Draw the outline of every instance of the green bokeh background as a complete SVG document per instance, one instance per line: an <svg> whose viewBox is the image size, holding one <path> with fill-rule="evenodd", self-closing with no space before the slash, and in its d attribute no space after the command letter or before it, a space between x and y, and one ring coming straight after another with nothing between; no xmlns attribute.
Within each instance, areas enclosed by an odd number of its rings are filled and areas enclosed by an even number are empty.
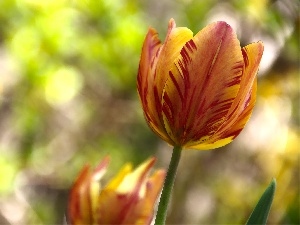
<svg viewBox="0 0 300 225"><path fill-rule="evenodd" d="M183 154L178 173L168 219L169 224L244 224L257 200L273 177L277 179L277 189L268 224L299 224L299 46L299 0L268 1L264 0L230 0L226 1L182 0L142 0L71 0L1 0L0 5L0 224L64 224L69 189L83 165L87 163L95 165L106 155L111 155L111 164L103 183L115 174L125 162L130 161L136 165L151 156L157 156L156 168L167 168L172 149L152 133L144 120L136 89L136 77L142 43L149 26L156 27L163 41L169 19L173 16L178 26L187 26L195 33L212 21L223 20L229 23L236 31L242 45L261 39L266 45L259 75L257 105L250 121L240 136L231 145L211 151L185 150Z"/></svg>

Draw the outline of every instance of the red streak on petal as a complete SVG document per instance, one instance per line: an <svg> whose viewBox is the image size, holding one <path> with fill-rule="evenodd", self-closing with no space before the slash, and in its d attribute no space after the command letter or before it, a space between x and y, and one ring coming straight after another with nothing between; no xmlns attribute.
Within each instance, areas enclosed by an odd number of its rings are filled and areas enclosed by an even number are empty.
<svg viewBox="0 0 300 225"><path fill-rule="evenodd" d="M242 53L244 60L245 67L248 67L249 65L249 59L245 49L246 48L242 48Z"/></svg>
<svg viewBox="0 0 300 225"><path fill-rule="evenodd" d="M175 86L178 93L180 97L180 101L183 102L184 98L181 89L180 91L180 87L172 72L170 70L169 72L169 76L171 79L174 85Z"/></svg>

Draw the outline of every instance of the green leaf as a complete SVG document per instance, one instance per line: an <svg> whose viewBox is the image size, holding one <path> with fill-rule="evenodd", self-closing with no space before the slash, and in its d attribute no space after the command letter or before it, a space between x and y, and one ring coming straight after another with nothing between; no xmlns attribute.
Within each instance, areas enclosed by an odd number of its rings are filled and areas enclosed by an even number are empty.
<svg viewBox="0 0 300 225"><path fill-rule="evenodd" d="M258 202L250 216L246 224L247 225L264 225L266 224L270 209L274 196L275 191L276 187L276 181L273 177L273 179L270 184L265 191Z"/></svg>

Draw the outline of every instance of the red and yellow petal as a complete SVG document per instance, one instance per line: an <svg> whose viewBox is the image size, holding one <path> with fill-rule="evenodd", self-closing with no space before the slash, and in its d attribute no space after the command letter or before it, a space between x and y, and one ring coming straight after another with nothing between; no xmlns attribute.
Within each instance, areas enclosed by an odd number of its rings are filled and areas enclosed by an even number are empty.
<svg viewBox="0 0 300 225"><path fill-rule="evenodd" d="M146 191L144 197L140 199L140 200L137 205L133 208L131 213L132 217L127 217L125 221L124 220L124 224L141 224L150 225L154 214L155 209L154 206L163 185L164 180L166 173L164 170L158 170L147 180L146 185ZM133 218L137 218L134 221Z"/></svg>
<svg viewBox="0 0 300 225"><path fill-rule="evenodd" d="M113 190L117 189L117 188L126 176L130 173L131 173L132 169L132 165L130 163L126 163L119 172L111 181L110 179L110 182L106 185L104 189L109 189Z"/></svg>
<svg viewBox="0 0 300 225"><path fill-rule="evenodd" d="M164 126L161 112L163 108L161 104L162 100L163 89L165 82L168 77L169 71L174 61L178 56L181 49L186 42L187 41L192 38L192 33L189 29L180 27L176 28L175 20L171 19L169 23L168 32L164 43L162 46L158 38L157 33L154 29L150 29L146 37L142 51L142 54L140 62L138 77L138 90L142 104L145 117L151 129L163 139L169 143L174 144L168 136Z"/></svg>
<svg viewBox="0 0 300 225"><path fill-rule="evenodd" d="M133 193L137 191L138 191L137 194L140 195L144 195L144 194L139 192L143 192L146 190L143 190L143 186L151 168L152 168L155 162L155 158L150 158L150 159L146 161L137 168L132 172L126 176L124 178L117 188L116 187L116 192L121 193Z"/></svg>
<svg viewBox="0 0 300 225"><path fill-rule="evenodd" d="M144 199L153 196L147 196L147 178L151 168L152 168L156 159L152 158L142 164L136 169L132 172L126 169L121 170L120 176L116 176L120 178L122 177L121 182L117 182L121 179L115 179L106 187L102 190L98 202L98 211L99 219L102 224L131 224L136 221L140 219L140 215L135 212L137 205L140 205L139 211L143 210L144 205L140 203ZM152 218L152 214L148 214L148 219ZM161 183L158 183L159 187L156 188L161 189ZM121 171L127 171L125 173Z"/></svg>
<svg viewBox="0 0 300 225"><path fill-rule="evenodd" d="M256 99L256 95L251 95L254 84L255 86L257 81L257 79L256 75L257 75L259 65L263 52L263 43L261 42L256 42L258 43L253 43L246 46L242 48L243 58L244 58L245 66L242 78L241 86L238 93L237 97L234 102L230 110L227 115L228 119L233 120L241 114L248 105L249 104L250 94L254 100Z"/></svg>
<svg viewBox="0 0 300 225"><path fill-rule="evenodd" d="M256 99L257 79L256 75L257 75L259 65L263 52L263 45L261 41L257 43L253 43L242 48L243 55L245 63L245 68L244 70L240 88L237 97L234 102L226 117L226 119L215 134L205 143L189 147L199 149L204 149L215 148L223 146L231 142L242 130L248 121L252 113Z"/></svg>
<svg viewBox="0 0 300 225"><path fill-rule="evenodd" d="M154 88L153 90L154 82L154 76L156 68L157 61L160 53L161 43L160 39L158 38L158 34L156 30L152 28L150 28L147 34L143 44L138 73L137 80L137 87L142 106L144 113L145 118L150 128L162 138L166 138L163 131L162 133L163 128L160 122L156 108L154 99Z"/></svg>
<svg viewBox="0 0 300 225"><path fill-rule="evenodd" d="M154 204L162 187L165 175L165 171L161 170L157 171L149 178L150 171L155 161L155 158L150 158L133 171L131 164L126 164L123 168L105 188L101 189L100 180L104 174L109 162L107 156L92 172L89 166L84 167L72 188L68 208L68 224L75 224L73 225L85 224L150 224L153 217Z"/></svg>
<svg viewBox="0 0 300 225"><path fill-rule="evenodd" d="M206 141L209 137L215 133L227 114L238 92L244 65L240 44L235 34L230 26L224 22L218 22L209 25L199 32L193 39L186 43L170 72L169 77L165 85L163 100L163 107L164 119L169 135L177 145L184 146Z"/></svg>
<svg viewBox="0 0 300 225"><path fill-rule="evenodd" d="M90 170L90 166L85 166L76 180L71 190L69 202L68 215L71 224L93 223L96 220L94 212L95 212L97 201L99 195L100 189L100 185L99 181L104 174L109 163L109 157L105 157L93 172Z"/></svg>
<svg viewBox="0 0 300 225"><path fill-rule="evenodd" d="M90 179L90 175L91 175L89 166L85 166L78 177L71 190L69 199L68 210L68 219L70 224L79 224L84 222L85 221L89 221L90 216L89 214L90 210L90 206L89 201L85 198L88 194L84 192L88 185L88 180Z"/></svg>
<svg viewBox="0 0 300 225"><path fill-rule="evenodd" d="M155 79L155 87L160 94L159 99L160 100L159 104L161 104L163 91L166 81L169 77L169 71L173 66L175 61L178 57L183 47L187 42L193 38L193 34L191 30L185 27L176 27L175 21L172 18L169 23L169 27L167 36L163 45L161 51L157 64Z"/></svg>
<svg viewBox="0 0 300 225"><path fill-rule="evenodd" d="M235 121L236 122L232 123L230 128L226 130L225 129L221 129L218 131L205 142L203 143L197 144L199 145L185 146L188 148L202 150L208 150L217 148L222 147L228 144L234 140L242 130L250 118L251 115L254 107L257 84L256 79L253 85L252 92L249 102L249 104L247 107L240 115ZM225 121L224 124L226 123Z"/></svg>

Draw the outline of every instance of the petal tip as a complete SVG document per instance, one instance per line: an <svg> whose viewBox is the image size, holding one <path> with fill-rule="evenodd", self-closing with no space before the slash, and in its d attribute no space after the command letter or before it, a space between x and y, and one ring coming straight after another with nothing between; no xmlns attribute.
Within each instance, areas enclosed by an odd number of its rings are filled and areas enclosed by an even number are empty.
<svg viewBox="0 0 300 225"><path fill-rule="evenodd" d="M152 168L156 161L156 158L154 157L149 158L148 160L146 160L145 164L148 166L145 166L149 169Z"/></svg>
<svg viewBox="0 0 300 225"><path fill-rule="evenodd" d="M174 19L172 17L169 21L168 27L170 28L168 29L172 29L176 27L176 24Z"/></svg>
<svg viewBox="0 0 300 225"><path fill-rule="evenodd" d="M227 22L223 21L219 21L215 22L207 26L212 26L216 33L215 35L220 36L222 37L225 33L233 35L234 38L235 36L235 40L236 38L237 40L236 35L233 29Z"/></svg>
<svg viewBox="0 0 300 225"><path fill-rule="evenodd" d="M148 30L147 37L149 35L150 36L154 36L158 34L155 28L151 27L150 26Z"/></svg>
<svg viewBox="0 0 300 225"><path fill-rule="evenodd" d="M261 52L265 51L264 50L264 43L261 41L259 41L257 42L260 48Z"/></svg>
<svg viewBox="0 0 300 225"><path fill-rule="evenodd" d="M217 26L221 28L227 28L232 29L232 28L227 22L223 21L217 21L216 23L216 27Z"/></svg>

